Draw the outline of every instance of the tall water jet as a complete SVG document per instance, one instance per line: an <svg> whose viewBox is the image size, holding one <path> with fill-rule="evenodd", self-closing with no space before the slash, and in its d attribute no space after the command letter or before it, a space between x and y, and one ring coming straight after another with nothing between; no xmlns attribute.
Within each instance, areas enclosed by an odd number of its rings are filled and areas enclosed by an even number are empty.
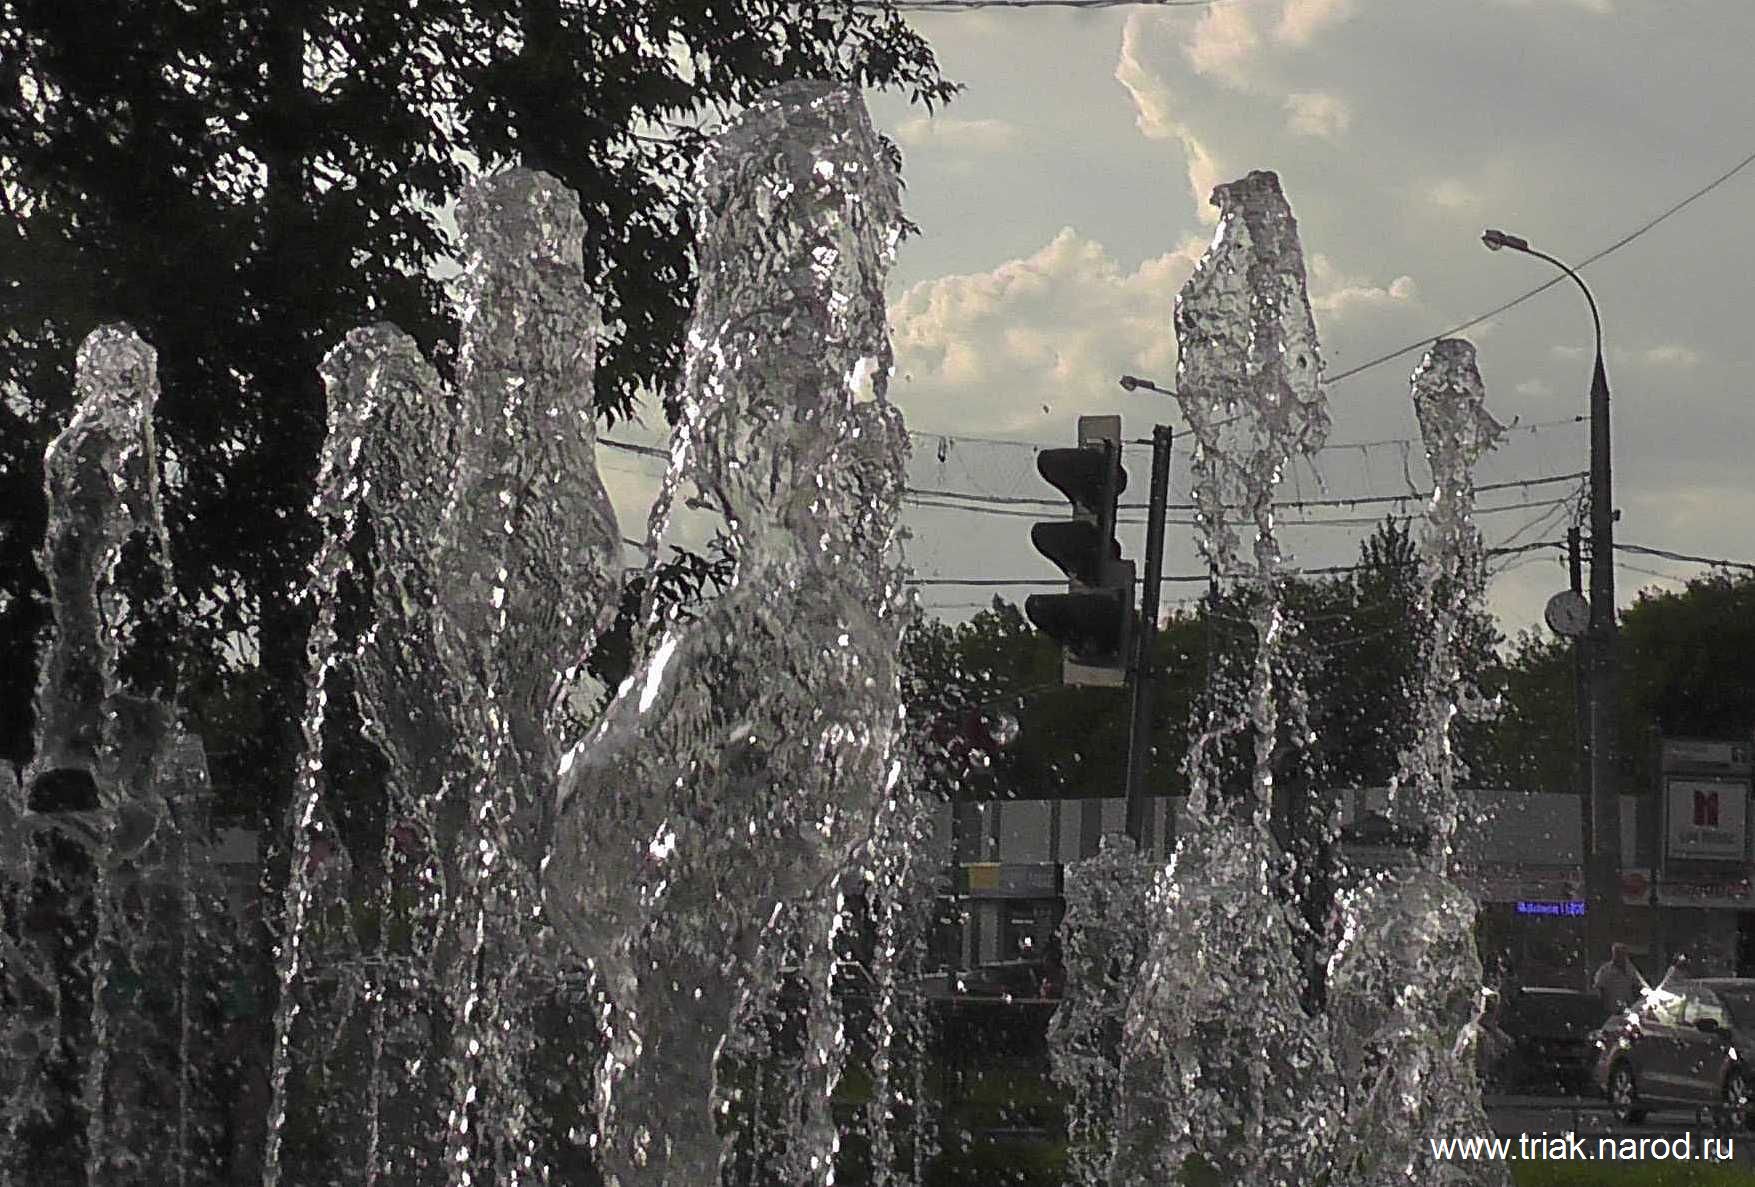
<svg viewBox="0 0 1755 1187"><path fill-rule="evenodd" d="M351 454L359 503L369 529L356 549L368 566L370 624L351 665L363 732L385 759L383 824L376 864L378 881L370 908L372 948L349 972L367 1006L362 1050L330 1093L335 1115L324 1124L332 1147L348 1149L350 1168L364 1183L420 1181L440 1164L431 1147L443 1124L445 1089L434 1038L445 980L461 941L446 925L448 893L458 889L456 840L462 830L463 795L455 778L463 688L450 680L436 653L435 593L440 581L432 555L455 464L456 406L413 340L389 324L354 331L326 357L321 369L337 419L332 441Z"/></svg>
<svg viewBox="0 0 1755 1187"><path fill-rule="evenodd" d="M1118 1151L1121 1039L1130 1007L1138 957L1150 944L1148 898L1156 868L1124 833L1103 836L1099 853L1067 869L1065 914L1060 928L1065 984L1063 1000L1050 1021L1048 1040L1053 1078L1067 1095L1068 1167L1070 1180L1081 1187L1108 1187Z"/></svg>
<svg viewBox="0 0 1755 1187"><path fill-rule="evenodd" d="M1198 441L1194 483L1203 550L1220 574L1235 574L1242 564L1235 510L1254 532L1247 571L1256 646L1245 704L1207 722L1188 756L1190 827L1151 895L1151 944L1140 964L1121 1047L1121 1100L1115 1181L1142 1186L1174 1181L1186 1164L1202 1164L1222 1182L1299 1185L1314 1180L1334 1130L1336 1107L1325 1022L1303 1009L1294 939L1304 922L1274 891L1282 857L1268 827L1281 745L1303 746L1308 729L1284 708L1297 705L1296 684L1284 673L1281 556L1272 517L1276 487L1292 457L1319 449L1329 428L1319 352L1295 221L1274 173L1256 172L1213 192L1221 219L1215 238L1177 299L1178 402ZM1222 787L1220 749L1238 733L1252 743L1247 787Z"/></svg>
<svg viewBox="0 0 1755 1187"><path fill-rule="evenodd" d="M564 758L555 845L546 870L545 897L556 929L600 974L610 1002L611 1045L597 1087L600 1153L613 1183L692 1186L718 1181L725 1143L714 1124L731 1106L729 1086L716 1083L716 1057L741 1003L772 991L786 946L800 951L810 996L791 1138L766 1183L828 1180L836 1139L827 1105L843 1052L828 1002L830 947L839 917L838 876L870 835L900 771L892 752L901 716L897 654L903 622L902 572L893 560L907 443L899 415L885 400L891 359L881 286L902 228L897 177L854 90L801 82L771 90L715 140L701 164L700 293L690 327L673 467L726 515L739 560L734 585L690 625L664 628L597 728Z"/></svg>
<svg viewBox="0 0 1755 1187"><path fill-rule="evenodd" d="M391 775L377 901L387 906L402 850L419 849L413 945L403 959L390 960L380 916L379 955L347 988L370 999L367 1123L356 1169L365 1180L421 1172L419 1099L408 1099L386 1145L385 995L395 990L405 1001L436 989L450 1005L445 1053L451 1095L441 1138L448 1181L514 1183L541 1172L533 1151L527 1071L541 942L536 887L556 764L553 732L572 677L614 608L620 534L596 468L592 375L600 321L580 271L584 225L576 198L548 176L516 170L472 185L458 209L465 247L457 394L449 397L412 342L389 326L354 333L324 362L331 417L314 510L327 527L308 591L317 609L297 788L265 1185L278 1181L301 950L313 901L312 846L322 831L323 739L332 672L345 665L356 678L365 730L383 753ZM346 588L368 586L374 626L358 638L342 639L336 614ZM369 573L356 571L354 552L370 557Z"/></svg>
<svg viewBox="0 0 1755 1187"><path fill-rule="evenodd" d="M187 1077L193 985L189 966L199 924L191 849L201 828L207 783L200 742L181 731L172 708L122 678L122 661L147 631L171 626L173 593L152 423L158 390L155 352L127 326L110 324L88 334L76 356L76 412L44 456L48 520L43 555L55 624L38 687L36 748L20 789L8 772L5 789L7 843L0 871L0 898L8 907L4 990L18 1008L8 1011L4 1110L9 1140L0 1175L22 1170L35 1181L99 1182L147 1163L187 1167L191 1107ZM180 1053L175 1083L158 1082L165 1048ZM130 552L144 561L131 582L122 578Z"/></svg>
<svg viewBox="0 0 1755 1187"><path fill-rule="evenodd" d="M1392 793L1424 834L1426 847L1416 868L1379 874L1342 896L1343 930L1329 970L1329 1005L1344 1084L1349 1090L1347 1141L1337 1155L1339 1182L1364 1186L1447 1181L1496 1187L1510 1182L1506 1168L1499 1162L1445 1163L1433 1159L1430 1139L1489 1133L1469 1045L1483 975L1473 935L1477 904L1450 878L1455 831L1468 805L1459 790L1453 731L1462 681L1463 629L1485 593L1485 567L1480 535L1473 523L1473 465L1499 442L1505 430L1484 410L1485 392L1470 342L1446 338L1435 343L1412 376L1412 396L1434 482L1421 542L1420 620L1424 633L1414 746L1402 754Z"/></svg>
<svg viewBox="0 0 1755 1187"><path fill-rule="evenodd" d="M585 223L576 197L548 176L519 170L471 186L458 207L467 251L461 305L459 462L438 534L439 658L456 684L471 690L461 744L469 809L458 851L470 855L461 869L464 935L453 1037L454 1094L447 1156L455 1187L477 1182L470 1165L482 1141L496 1144L493 1183L522 1182L530 1104L517 1070L528 1061L531 1027L515 1008L513 985L536 955L540 865L546 849L558 754L553 740L560 704L591 645L615 611L621 538L595 463L593 375L600 322L580 269ZM492 1116L504 1132L482 1136L482 1118ZM468 1110L477 1098L484 1103L472 1130Z"/></svg>

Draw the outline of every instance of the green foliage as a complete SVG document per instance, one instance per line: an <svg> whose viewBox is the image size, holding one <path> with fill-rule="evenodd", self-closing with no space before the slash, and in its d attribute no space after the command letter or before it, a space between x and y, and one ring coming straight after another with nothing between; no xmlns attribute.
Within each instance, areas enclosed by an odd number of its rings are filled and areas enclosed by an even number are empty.
<svg viewBox="0 0 1755 1187"><path fill-rule="evenodd" d="M1648 787L1653 748L1659 736L1746 740L1755 726L1755 577L1713 572L1693 580L1681 591L1642 594L1622 613L1617 652L1619 749L1618 764L1624 788L1635 793ZM1520 637L1505 666L1507 706L1492 740L1510 785L1561 791L1574 787L1574 764L1578 744L1574 648L1570 641L1531 632Z"/></svg>
<svg viewBox="0 0 1755 1187"><path fill-rule="evenodd" d="M1405 525L1388 519L1362 546L1359 567L1345 575L1287 582L1284 591L1288 660L1278 680L1298 679L1308 695L1311 745L1299 745L1289 715L1282 723L1280 765L1301 770L1304 784L1329 788L1385 785L1395 773L1403 750L1411 743L1423 633L1417 548ZM973 705L1009 707L1021 720L1021 737L986 766L966 761L954 771L966 795L977 798L1068 798L1121 794L1131 702L1126 690L1062 687L1059 650L1030 626L1018 608L996 598L993 607L956 626L922 621L910 635L904 652L910 673L910 699L923 725L935 719L954 722ZM1170 613L1157 634L1150 794L1185 795L1189 735L1210 711L1241 713L1256 647L1251 591L1231 588L1189 613ZM1464 678L1491 693L1503 684L1495 649L1500 639L1487 616L1477 613L1463 626ZM1253 758L1248 731L1239 730L1221 752L1221 786L1236 790L1246 785ZM1465 725L1458 729L1464 759L1491 770L1498 762L1487 731Z"/></svg>
<svg viewBox="0 0 1755 1187"><path fill-rule="evenodd" d="M456 251L440 209L470 173L516 162L548 170L581 195L587 228L582 264L600 292L609 326L599 351L596 398L607 419L630 414L641 390L666 390L682 354L682 330L695 290L688 178L704 138L691 124L731 112L776 81L813 76L902 89L930 106L951 96L928 47L893 10L740 0L717 5L641 0L584 6L549 0L228 0L192 6L172 0L143 0L106 13L98 36L84 6L17 0L0 23L0 440L0 648L10 672L30 672L47 612L33 554L43 535L40 453L69 413L75 344L99 322L128 319L160 353L160 445L176 465L166 489L183 608L176 667L195 680L263 667L264 731L238 742L237 773L289 770L299 705L306 613L294 603L316 535L307 510L325 415L317 362L352 327L388 319L405 328L447 373L458 328L434 269ZM3 753L22 760L30 743L29 679L14 679L0 705Z"/></svg>
<svg viewBox="0 0 1755 1187"><path fill-rule="evenodd" d="M1698 1161L1651 1160L1623 1163L1609 1163L1585 1161L1554 1162L1510 1160L1508 1164L1515 1187L1755 1187L1755 1173L1742 1166L1728 1166Z"/></svg>
<svg viewBox="0 0 1755 1187"><path fill-rule="evenodd" d="M1636 742L1655 733L1673 737L1748 738L1755 727L1755 577L1715 571L1693 580L1680 592L1642 593L1622 616L1620 652L1623 752L1632 770L1644 769Z"/></svg>

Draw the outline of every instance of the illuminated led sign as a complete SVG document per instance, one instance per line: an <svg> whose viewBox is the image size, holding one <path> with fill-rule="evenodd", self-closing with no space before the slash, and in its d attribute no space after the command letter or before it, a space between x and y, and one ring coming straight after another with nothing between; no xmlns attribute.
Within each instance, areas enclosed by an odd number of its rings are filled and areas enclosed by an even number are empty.
<svg viewBox="0 0 1755 1187"><path fill-rule="evenodd" d="M1515 903L1515 912L1520 915L1563 917L1583 916L1586 911L1586 903L1581 900L1552 901L1548 900L1520 900Z"/></svg>

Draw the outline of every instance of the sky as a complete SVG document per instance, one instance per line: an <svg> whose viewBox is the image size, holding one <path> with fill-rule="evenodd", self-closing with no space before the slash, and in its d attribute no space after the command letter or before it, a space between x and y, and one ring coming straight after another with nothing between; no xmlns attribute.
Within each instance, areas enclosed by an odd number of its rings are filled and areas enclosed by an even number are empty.
<svg viewBox="0 0 1755 1187"><path fill-rule="evenodd" d="M909 15L964 92L932 114L898 95L868 94L874 123L903 149L906 211L923 232L904 246L888 280L889 316L898 365L889 391L915 435L911 485L992 497L1056 497L1034 470L1034 448L1073 444L1079 414L1121 414L1126 439L1149 439L1154 422L1184 427L1172 398L1119 387L1123 373L1175 387L1174 298L1214 232L1211 187L1261 168L1278 172L1298 222L1329 388L1330 446L1286 476L1281 541L1292 569L1349 563L1384 512L1418 515L1420 501L1340 503L1418 493L1428 481L1407 385L1422 349L1343 377L1385 353L1425 342L1555 276L1543 261L1481 246L1483 227L1503 228L1574 264L1602 251L1755 153L1746 47L1755 43L1755 6L1741 0L1229 0L1202 7L988 10ZM1612 404L1618 542L1755 563L1755 484L1747 466L1755 419L1744 389L1750 358L1755 164L1581 272L1601 309ZM1580 480L1517 484L1586 470L1593 328L1583 295L1566 281L1462 334L1476 344L1491 411L1512 432L1478 468L1482 530L1489 546L1561 540L1582 505ZM944 618L963 619L999 594L1016 602L1061 580L1027 540L1031 517L915 506L908 513L907 561L925 582L1011 578L1052 584L997 588L922 584L921 603ZM1538 624L1545 601L1568 582L1563 551L1544 548L1497 558L1488 600L1507 635ZM639 535L661 462L611 450L604 474L630 534ZM1675 589L1704 566L1627 552L1617 556L1618 601L1625 607L1642 588ZM1171 512L1165 571L1176 577L1204 574L1186 513ZM1149 445L1129 446L1130 501L1144 501ZM1186 447L1173 458L1172 505L1189 501ZM1189 604L1202 583L1166 585L1165 607ZM1143 558L1143 525L1131 522L1120 537L1129 556ZM698 541L703 525L682 523L676 539Z"/></svg>

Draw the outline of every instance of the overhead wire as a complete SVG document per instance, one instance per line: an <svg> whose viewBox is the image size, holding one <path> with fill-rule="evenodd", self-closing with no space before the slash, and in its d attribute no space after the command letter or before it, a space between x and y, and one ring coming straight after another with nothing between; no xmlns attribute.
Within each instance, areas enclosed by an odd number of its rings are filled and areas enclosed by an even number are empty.
<svg viewBox="0 0 1755 1187"><path fill-rule="evenodd" d="M919 586L952 586L982 588L1028 587L1064 587L1067 583L1065 578L971 578L918 577L908 579L907 584ZM1290 579L1337 575L1368 570L1378 566L1357 563L1348 565L1318 566L1284 570L1278 576ZM1488 557L1524 553L1546 548L1564 549L1565 541L1545 540L1516 545L1496 546L1483 550ZM1212 578L1209 573L1187 575L1164 575L1160 580L1167 584L1206 582ZM1220 575L1226 580L1252 580L1258 575L1251 573L1228 573Z"/></svg>
<svg viewBox="0 0 1755 1187"><path fill-rule="evenodd" d="M1687 563L1703 564L1709 566L1755 572L1755 563L1688 554L1640 545L1617 542L1614 546L1615 551L1652 556Z"/></svg>
<svg viewBox="0 0 1755 1187"><path fill-rule="evenodd" d="M893 9L900 12L959 12L998 8L1019 10L1032 8L1086 10L1129 6L1165 8L1208 8L1233 0L851 0L850 7L867 11Z"/></svg>
<svg viewBox="0 0 1755 1187"><path fill-rule="evenodd" d="M1471 328L1527 301L1568 279L1567 273L1562 272L1516 297L1436 335L1430 335L1326 378L1325 384L1336 384L1373 368L1429 346L1435 339L1449 337ZM1573 265L1572 272L1578 272L1636 240L1691 204L1714 190L1755 162L1755 152L1751 152L1732 167L1626 235Z"/></svg>

